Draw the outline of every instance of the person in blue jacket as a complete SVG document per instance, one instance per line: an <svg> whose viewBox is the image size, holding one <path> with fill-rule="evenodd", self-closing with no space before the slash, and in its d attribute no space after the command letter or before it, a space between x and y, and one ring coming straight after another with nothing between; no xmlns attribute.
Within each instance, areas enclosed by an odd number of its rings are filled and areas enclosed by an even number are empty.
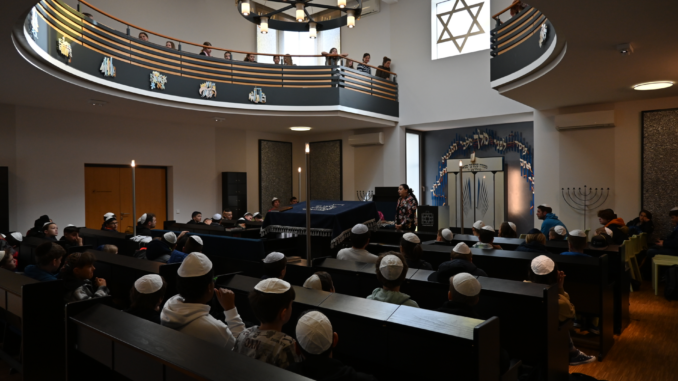
<svg viewBox="0 0 678 381"><path fill-rule="evenodd" d="M537 217L541 220L543 220L542 225L540 230L545 237L548 242L549 238L549 233L550 229L556 226L563 226L567 230L566 226L559 220L557 215L554 214L551 207L546 204L542 204L537 207Z"/></svg>
<svg viewBox="0 0 678 381"><path fill-rule="evenodd" d="M675 207L670 210L669 214L673 227L671 233L663 240L659 240L653 247L648 250L648 258L652 258L657 255L665 255L678 256L678 207Z"/></svg>
<svg viewBox="0 0 678 381"><path fill-rule="evenodd" d="M35 250L35 255L37 264L28 265L24 270L24 275L42 282L57 280L57 276L63 259L66 255L65 249L61 246L53 242L45 242L37 247Z"/></svg>

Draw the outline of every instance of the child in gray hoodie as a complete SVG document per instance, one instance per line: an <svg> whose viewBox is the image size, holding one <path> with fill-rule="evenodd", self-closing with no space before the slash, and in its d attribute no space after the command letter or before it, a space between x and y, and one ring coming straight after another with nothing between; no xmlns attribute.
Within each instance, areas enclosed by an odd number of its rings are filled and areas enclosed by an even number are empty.
<svg viewBox="0 0 678 381"><path fill-rule="evenodd" d="M407 264L402 254L392 251L380 255L376 263L376 275L382 286L381 288L376 288L371 295L367 296L367 299L376 300L401 305L405 305L413 307L419 307L415 301L411 300L409 295L400 292L400 287L407 274L408 268Z"/></svg>

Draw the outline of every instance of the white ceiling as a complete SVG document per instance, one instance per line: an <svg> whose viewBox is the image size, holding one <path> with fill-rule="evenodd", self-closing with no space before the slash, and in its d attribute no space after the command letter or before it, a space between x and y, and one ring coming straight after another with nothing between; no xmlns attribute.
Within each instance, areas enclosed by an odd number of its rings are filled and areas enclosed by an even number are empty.
<svg viewBox="0 0 678 381"><path fill-rule="evenodd" d="M621 0L571 1L533 0L528 3L542 11L554 26L560 44L567 43L567 51L560 63L548 73L529 83L512 90L502 92L503 95L537 109L549 109L577 105L635 100L678 95L678 36L675 30L675 18L678 13L678 0L649 0L641 1ZM630 89L635 84L659 80L671 80L677 84L668 89L642 92ZM616 45L631 42L635 52L629 56L622 56L616 49Z"/></svg>

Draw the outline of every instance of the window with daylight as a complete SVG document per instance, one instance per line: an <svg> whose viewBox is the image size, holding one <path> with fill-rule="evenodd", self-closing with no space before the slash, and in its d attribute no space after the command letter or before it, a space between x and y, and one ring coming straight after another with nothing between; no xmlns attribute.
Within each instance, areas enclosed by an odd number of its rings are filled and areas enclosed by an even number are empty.
<svg viewBox="0 0 678 381"><path fill-rule="evenodd" d="M323 51L328 52L335 46L341 53L340 42L340 28L318 32L316 40L309 37L309 32L298 32L280 31L269 29L268 34L261 34L257 25L257 53L265 53L285 55L285 54L318 55ZM325 61L324 57L293 57L293 63L299 66L305 66L324 65ZM266 63L273 64L273 56L259 56L257 60L260 63Z"/></svg>
<svg viewBox="0 0 678 381"><path fill-rule="evenodd" d="M431 0L431 32L432 56L433 60L490 49L490 0Z"/></svg>
<svg viewBox="0 0 678 381"><path fill-rule="evenodd" d="M420 205L423 205L424 200L421 199L420 168L420 135L416 133L408 133L406 135L406 172L407 184L413 191Z"/></svg>

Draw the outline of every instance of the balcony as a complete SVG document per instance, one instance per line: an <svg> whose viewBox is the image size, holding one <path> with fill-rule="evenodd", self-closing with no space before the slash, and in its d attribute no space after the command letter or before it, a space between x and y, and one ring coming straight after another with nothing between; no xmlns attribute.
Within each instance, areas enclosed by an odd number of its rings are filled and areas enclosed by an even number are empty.
<svg viewBox="0 0 678 381"><path fill-rule="evenodd" d="M129 27L123 33L91 19L59 0L45 0L40 2L29 12L24 24L22 44L32 56L67 75L78 77L96 86L103 86L114 92L123 92L122 96L146 97L160 100L205 107L276 111L341 111L396 122L399 114L397 74L391 73L393 82L343 66L290 66L252 63L205 56L183 51L182 45L203 46L148 31L162 38L178 42L178 48L174 49L141 40L129 34ZM222 57L224 51L246 54L258 54L212 47L213 54ZM140 30L145 30L98 10L104 15Z"/></svg>

